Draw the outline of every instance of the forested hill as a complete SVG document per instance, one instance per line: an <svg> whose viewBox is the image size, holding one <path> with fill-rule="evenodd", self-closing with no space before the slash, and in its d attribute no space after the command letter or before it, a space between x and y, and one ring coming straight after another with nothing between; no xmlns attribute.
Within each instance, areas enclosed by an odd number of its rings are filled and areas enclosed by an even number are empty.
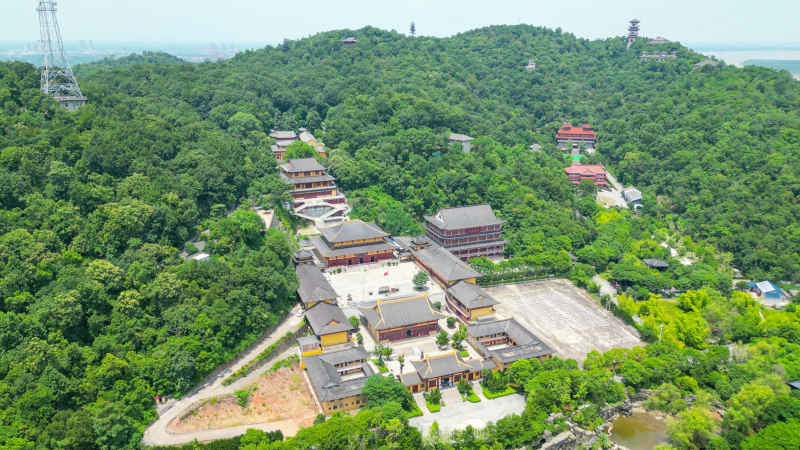
<svg viewBox="0 0 800 450"><path fill-rule="evenodd" d="M372 28L331 32L240 55L223 63L170 67L146 65L83 81L96 103L111 105L120 101L114 92L166 101L173 98L189 104L201 116L225 128L229 117L240 111L252 113L265 127L307 126L330 144L360 157L339 174L346 189L368 186L381 179L382 190L408 205L416 217L443 204L465 200L466 193L433 187L410 168L427 160L440 142L433 138L443 129L494 139L505 145L551 144L553 134L562 121L593 124L599 131L601 157L626 185L632 183L644 189L649 214L675 214L683 231L699 239L710 239L722 250L734 253L735 265L752 276L795 280L800 272L800 159L798 147L800 143L800 85L784 73L756 67L694 67L705 58L675 43L651 46L643 38L627 51L623 37L588 41L563 32L527 26L495 26L445 38L413 38ZM677 50L679 58L663 62L639 62L642 50ZM340 40L351 35L359 39L356 45L344 46ZM535 58L536 71L523 69L529 58ZM550 145L544 150L557 154Z"/></svg>
<svg viewBox="0 0 800 450"><path fill-rule="evenodd" d="M677 60L640 63L644 40L627 52L622 37L590 42L562 32L524 26L497 26L442 39L408 37L371 28L331 32L240 55L228 61L195 65L154 54L76 68L89 105L69 114L39 92L39 74L31 64L0 63L0 445L21 448L137 448L145 425L154 419L153 396L181 394L275 323L294 301L296 283L285 236L265 230L249 205L282 205L286 189L278 179L267 136L269 129L306 126L333 148L328 162L362 217L375 219L392 232L419 232L419 217L442 206L489 202L507 222L508 254L532 266L563 273L572 267L571 253L599 268L616 270L644 293L666 288L730 287L729 279L714 273L714 252L706 252L698 264L655 275L638 260L665 252L651 237L664 224L678 223L686 234L715 241L720 249L734 252L736 265L755 275L789 280L798 278L800 166L798 159L800 87L785 74L762 68L693 67L702 57L672 43L658 49L679 51ZM642 220L616 213L599 214L590 195L576 196L563 175L564 160L551 139L561 122L592 123L600 131L600 157L623 179L645 188L648 214L663 215L663 222ZM207 229L211 260L204 264L180 258L182 244ZM470 155L446 144L446 130L477 136ZM351 34L359 42L345 47L340 41ZM533 141L544 145L544 152L527 151ZM538 64L534 72L523 68L531 56Z"/></svg>

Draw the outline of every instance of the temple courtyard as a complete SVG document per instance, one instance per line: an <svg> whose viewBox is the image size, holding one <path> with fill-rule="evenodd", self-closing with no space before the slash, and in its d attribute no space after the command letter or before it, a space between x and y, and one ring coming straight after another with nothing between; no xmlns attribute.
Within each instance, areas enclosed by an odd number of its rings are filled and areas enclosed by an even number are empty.
<svg viewBox="0 0 800 450"><path fill-rule="evenodd" d="M593 350L604 352L614 348L640 346L645 344L639 338L636 331L604 308L585 291L575 286L567 280L558 279L505 285L485 288L487 292L500 302L495 308L499 317L513 317L551 347L559 357L577 359L580 363L586 358L586 354Z"/></svg>
<svg viewBox="0 0 800 450"><path fill-rule="evenodd" d="M339 296L339 303L343 308L371 302L390 297L419 295L422 291L417 291L412 281L414 276L420 269L413 261L393 262L384 262L343 267L341 273L335 273L337 269L329 269L324 275ZM444 301L441 288L434 281L428 281L427 286L427 291L432 302L439 301Z"/></svg>

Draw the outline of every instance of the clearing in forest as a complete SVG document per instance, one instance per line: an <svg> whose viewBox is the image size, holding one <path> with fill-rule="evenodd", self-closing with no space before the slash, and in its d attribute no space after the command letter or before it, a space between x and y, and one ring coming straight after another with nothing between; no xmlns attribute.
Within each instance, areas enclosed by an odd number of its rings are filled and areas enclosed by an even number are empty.
<svg viewBox="0 0 800 450"><path fill-rule="evenodd" d="M301 367L296 363L291 366L268 372L259 378L255 388L250 394L244 407L240 406L237 395L230 395L204 401L202 405L173 420L166 429L171 433L180 434L206 430L212 430L244 425L268 423L273 423L287 435L292 435L300 428L312 425L315 418L319 411L306 382Z"/></svg>

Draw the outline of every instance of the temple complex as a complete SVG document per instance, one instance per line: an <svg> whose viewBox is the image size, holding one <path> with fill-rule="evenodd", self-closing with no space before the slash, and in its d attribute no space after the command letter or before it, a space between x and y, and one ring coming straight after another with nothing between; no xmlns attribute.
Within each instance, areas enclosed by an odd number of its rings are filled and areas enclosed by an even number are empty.
<svg viewBox="0 0 800 450"><path fill-rule="evenodd" d="M320 228L321 237L314 237L310 239L315 251L319 258L327 267L346 266L358 264L378 262L394 258L393 247L386 242L385 238L390 236L373 223L368 223L358 220L347 221L327 228Z"/></svg>
<svg viewBox="0 0 800 450"><path fill-rule="evenodd" d="M568 123L564 123L557 133L556 138L557 144L559 148L566 148L570 144L574 148L581 146L585 149L593 149L596 142L596 133L592 126L587 124L580 126L573 126Z"/></svg>
<svg viewBox="0 0 800 450"><path fill-rule="evenodd" d="M426 233L432 240L463 260L480 256L497 257L503 257L506 241L501 239L502 227L505 221L497 218L489 205L484 204L464 207L440 209L434 216L424 216L426 223Z"/></svg>
<svg viewBox="0 0 800 450"><path fill-rule="evenodd" d="M291 187L290 194L293 199L292 212L299 217L315 222L318 226L346 220L350 209L345 197L340 193L335 183L335 178L327 174L326 169L314 158L303 158L299 159L292 159L280 166L282 181Z"/></svg>
<svg viewBox="0 0 800 450"><path fill-rule="evenodd" d="M601 165L595 164L582 164L573 162L573 164L564 169L569 181L574 184L579 184L582 180L587 179L593 182L597 187L608 187L609 183L607 179L605 168Z"/></svg>

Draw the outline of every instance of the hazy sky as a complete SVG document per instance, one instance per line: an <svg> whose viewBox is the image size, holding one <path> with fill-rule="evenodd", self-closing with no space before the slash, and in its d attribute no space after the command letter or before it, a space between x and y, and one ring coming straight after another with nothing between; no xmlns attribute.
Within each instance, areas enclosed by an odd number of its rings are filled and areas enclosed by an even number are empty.
<svg viewBox="0 0 800 450"><path fill-rule="evenodd" d="M416 23L418 34L444 36L487 25L525 23L563 29L582 37L598 38L625 34L628 19L636 17L641 20L642 34L651 37L658 35L684 42L733 42L737 43L800 42L800 0L546 0L316 0L312 1L240 0L58 0L59 15L65 40L170 41L232 42L245 41L276 43L285 38L295 39L322 31L344 28L354 29L367 25L407 32L411 21ZM32 41L39 39L35 7L37 0L0 0L0 40Z"/></svg>

